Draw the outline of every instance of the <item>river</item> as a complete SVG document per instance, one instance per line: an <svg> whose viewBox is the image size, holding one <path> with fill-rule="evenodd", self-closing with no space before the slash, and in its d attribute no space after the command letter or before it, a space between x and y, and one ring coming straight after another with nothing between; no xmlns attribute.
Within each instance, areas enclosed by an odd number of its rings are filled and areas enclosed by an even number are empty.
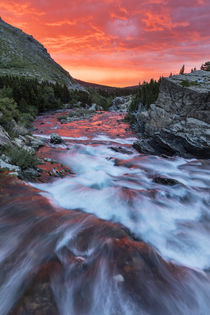
<svg viewBox="0 0 210 315"><path fill-rule="evenodd" d="M51 133L58 133L65 141L59 145L53 145L46 139L46 145L38 151L39 157L50 157L70 172L67 176L43 177L36 183L21 183L14 179L7 180L1 179L0 234L0 314L55 314L72 315L76 314L107 315L123 314L198 315L210 315L210 286L209 279L210 257L210 160L157 157L140 154L131 146L136 138L126 123L122 121L123 113L99 112L89 119L62 124L56 119L61 113L46 114L37 118L34 124L37 136L49 139Z"/></svg>

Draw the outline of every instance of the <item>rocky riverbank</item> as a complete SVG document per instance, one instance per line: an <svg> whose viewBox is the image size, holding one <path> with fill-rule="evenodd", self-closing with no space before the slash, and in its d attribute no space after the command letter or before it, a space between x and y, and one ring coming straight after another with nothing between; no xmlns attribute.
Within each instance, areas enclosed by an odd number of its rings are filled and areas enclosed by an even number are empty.
<svg viewBox="0 0 210 315"><path fill-rule="evenodd" d="M210 72L199 70L189 74L177 75L167 78L163 78L161 83L159 96L155 104L150 105L149 111L141 108L136 115L138 128L137 128L139 139L133 146L140 152L146 154L165 155L169 156L176 155L186 157L210 158Z"/></svg>
<svg viewBox="0 0 210 315"><path fill-rule="evenodd" d="M9 173L22 179L31 179L40 176L41 170L35 166L42 161L36 158L36 152L40 147L44 145L44 140L38 138L31 135L31 133L25 128L13 122L13 129L10 131L16 136L11 136L5 129L4 127L0 125L0 168L1 172L5 171Z"/></svg>

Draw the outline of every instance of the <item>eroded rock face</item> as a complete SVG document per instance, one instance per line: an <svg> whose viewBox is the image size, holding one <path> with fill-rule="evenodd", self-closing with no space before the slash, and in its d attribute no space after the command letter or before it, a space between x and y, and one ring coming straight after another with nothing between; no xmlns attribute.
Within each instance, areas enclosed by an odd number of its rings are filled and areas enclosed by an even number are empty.
<svg viewBox="0 0 210 315"><path fill-rule="evenodd" d="M200 70L189 74L173 76L170 78L163 78L161 83L159 96L156 103L151 105L148 111L139 112L137 119L141 127L141 132L143 136L139 142L134 145L142 153L174 155L180 155L186 157L199 157L210 158L210 72Z"/></svg>
<svg viewBox="0 0 210 315"><path fill-rule="evenodd" d="M123 112L127 112L132 100L132 98L130 95L128 96L115 97L112 102L112 106L110 107L110 111L116 111Z"/></svg>

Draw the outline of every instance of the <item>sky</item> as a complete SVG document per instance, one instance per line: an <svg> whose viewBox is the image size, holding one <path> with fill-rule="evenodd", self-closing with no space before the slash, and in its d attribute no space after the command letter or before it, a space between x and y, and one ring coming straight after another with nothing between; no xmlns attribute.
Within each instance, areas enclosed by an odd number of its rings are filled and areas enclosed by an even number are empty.
<svg viewBox="0 0 210 315"><path fill-rule="evenodd" d="M114 86L126 86L135 85L152 78L157 79L161 76L168 76L171 72L176 75L184 63L187 72L193 67L200 68L201 64L210 59L210 0L15 0L0 0L0 15L4 21L18 27L38 40L45 46L52 57L74 77L85 81Z"/></svg>

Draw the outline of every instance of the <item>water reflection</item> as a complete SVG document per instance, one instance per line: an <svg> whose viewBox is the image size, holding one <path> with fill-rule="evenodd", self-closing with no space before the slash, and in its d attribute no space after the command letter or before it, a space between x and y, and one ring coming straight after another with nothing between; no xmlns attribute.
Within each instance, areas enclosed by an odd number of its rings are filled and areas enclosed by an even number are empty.
<svg viewBox="0 0 210 315"><path fill-rule="evenodd" d="M210 289L209 278L210 252L209 248L210 218L209 210L210 198L209 190L210 172L210 161L188 160L180 158L167 159L156 157L140 155L132 148L133 134L129 131L125 131L126 123L119 121L123 116L113 113L99 113L90 120L62 125L56 119L57 114L44 117L46 124L39 125L43 118L36 119L37 133L45 137L55 131L65 137L65 146L54 146L49 143L38 154L52 157L71 171L69 176L53 180L49 183L27 185L10 178L0 177L0 314L21 315L25 314L104 315L124 314L129 315L189 315L208 315L210 307Z"/></svg>

